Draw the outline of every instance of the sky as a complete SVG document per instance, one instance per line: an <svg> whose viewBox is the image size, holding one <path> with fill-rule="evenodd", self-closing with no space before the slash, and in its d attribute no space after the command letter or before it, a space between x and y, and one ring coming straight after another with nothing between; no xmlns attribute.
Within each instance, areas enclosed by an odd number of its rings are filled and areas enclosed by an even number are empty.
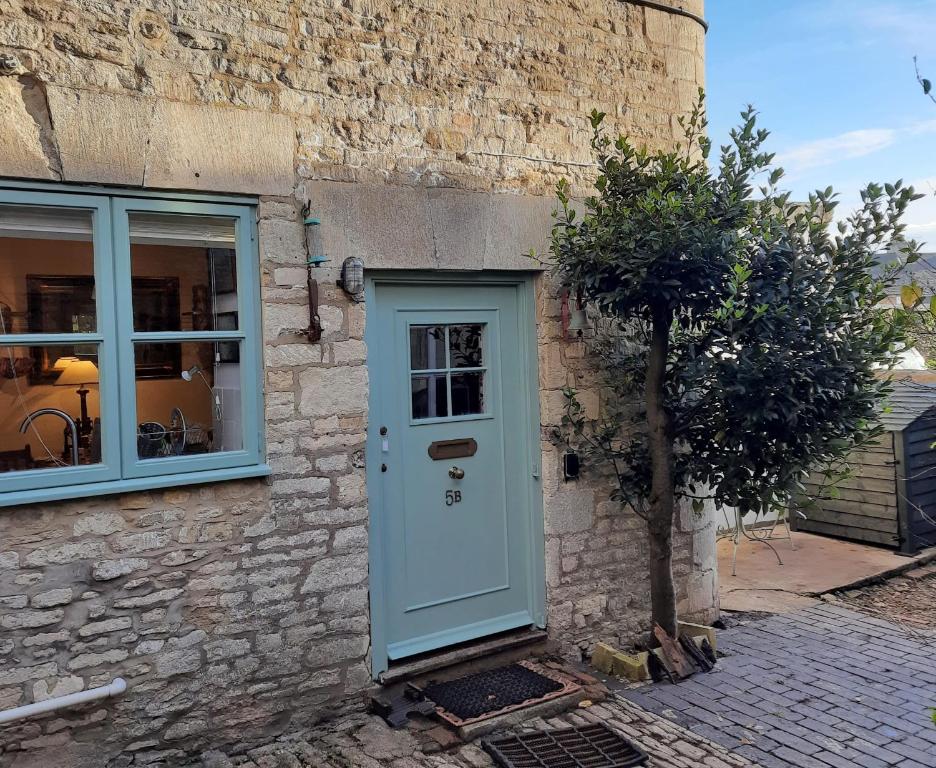
<svg viewBox="0 0 936 768"><path fill-rule="evenodd" d="M907 216L907 236L928 243L923 250L936 253L936 104L924 96L916 80L913 58L916 54L922 74L936 83L936 0L705 0L708 23L706 84L709 133L716 147L727 142L729 129L739 122L739 112L749 103L759 111L759 125L771 131L767 147L786 172L784 185L800 200L812 190L832 186L840 195L839 213L859 206L859 190L869 182L906 181L928 196L913 204Z"/></svg>

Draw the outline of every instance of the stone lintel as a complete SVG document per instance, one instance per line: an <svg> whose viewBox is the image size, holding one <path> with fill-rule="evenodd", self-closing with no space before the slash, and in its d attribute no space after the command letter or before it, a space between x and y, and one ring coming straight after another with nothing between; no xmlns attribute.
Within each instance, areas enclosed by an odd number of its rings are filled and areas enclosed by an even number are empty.
<svg viewBox="0 0 936 768"><path fill-rule="evenodd" d="M554 198L500 193L474 192L448 188L427 188L364 184L318 180L305 183L305 192L312 211L321 220L323 248L334 263L339 263L349 256L359 256L370 269L543 270L543 265L528 256L532 248L541 259L547 256L556 202Z"/></svg>
<svg viewBox="0 0 936 768"><path fill-rule="evenodd" d="M11 77L0 78L0 174L7 176L51 180L58 179L56 158L50 154L46 146L47 118L44 112L42 95L35 86Z"/></svg>
<svg viewBox="0 0 936 768"><path fill-rule="evenodd" d="M0 176L57 180L61 163L61 181L118 184L137 187L284 196L294 193L295 130L288 116L230 107L192 105L140 97L48 86L41 92L12 79L1 79L0 96L6 140L0 139Z"/></svg>

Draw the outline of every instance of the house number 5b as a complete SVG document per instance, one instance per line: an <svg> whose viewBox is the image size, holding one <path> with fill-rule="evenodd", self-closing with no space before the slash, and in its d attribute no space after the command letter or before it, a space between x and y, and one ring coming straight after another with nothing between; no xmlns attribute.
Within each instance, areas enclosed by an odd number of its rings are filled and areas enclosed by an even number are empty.
<svg viewBox="0 0 936 768"><path fill-rule="evenodd" d="M462 501L462 492L459 490L447 490L445 493L445 502L446 506L451 506Z"/></svg>

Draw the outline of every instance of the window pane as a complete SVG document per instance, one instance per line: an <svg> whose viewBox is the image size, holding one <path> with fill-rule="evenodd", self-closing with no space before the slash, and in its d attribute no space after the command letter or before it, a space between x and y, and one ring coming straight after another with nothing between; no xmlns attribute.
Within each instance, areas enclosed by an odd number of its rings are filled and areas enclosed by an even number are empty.
<svg viewBox="0 0 936 768"><path fill-rule="evenodd" d="M239 350L236 342L185 342L158 345L170 349L182 366L179 375L154 377L147 375L146 361L151 348L157 345L136 344L137 452L140 459L179 455L191 455L239 450L243 445Z"/></svg>
<svg viewBox="0 0 936 768"><path fill-rule="evenodd" d="M451 358L450 367L454 368L479 367L483 366L482 350L483 324L471 325L455 325L449 326L449 346Z"/></svg>
<svg viewBox="0 0 936 768"><path fill-rule="evenodd" d="M102 434L100 413L98 357L96 345L59 346L0 346L0 473L20 470L53 468L75 464L84 465L100 463Z"/></svg>
<svg viewBox="0 0 936 768"><path fill-rule="evenodd" d="M445 326L410 326L411 370L441 369L447 367L445 353Z"/></svg>
<svg viewBox="0 0 936 768"><path fill-rule="evenodd" d="M229 330L237 330L237 283L235 249L235 220L230 218L156 213L133 212L129 214L134 327L138 332Z"/></svg>
<svg viewBox="0 0 936 768"><path fill-rule="evenodd" d="M0 205L0 333L51 333L94 332L96 327L94 264L91 211L79 209Z"/></svg>
<svg viewBox="0 0 936 768"><path fill-rule="evenodd" d="M451 382L452 406L452 416L484 413L483 372L478 372L469 373L453 374Z"/></svg>
<svg viewBox="0 0 936 768"><path fill-rule="evenodd" d="M448 415L447 391L445 374L430 375L412 375L411 387L412 405L413 419L443 417Z"/></svg>

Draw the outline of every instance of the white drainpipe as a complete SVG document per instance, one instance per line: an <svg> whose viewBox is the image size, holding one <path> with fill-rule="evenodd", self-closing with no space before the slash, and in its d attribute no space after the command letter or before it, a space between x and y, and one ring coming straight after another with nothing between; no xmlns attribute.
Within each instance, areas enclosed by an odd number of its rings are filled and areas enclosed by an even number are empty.
<svg viewBox="0 0 936 768"><path fill-rule="evenodd" d="M6 710L0 711L0 724L31 717L43 713L77 705L121 694L127 689L127 682L122 678L118 677L105 686L90 689Z"/></svg>

